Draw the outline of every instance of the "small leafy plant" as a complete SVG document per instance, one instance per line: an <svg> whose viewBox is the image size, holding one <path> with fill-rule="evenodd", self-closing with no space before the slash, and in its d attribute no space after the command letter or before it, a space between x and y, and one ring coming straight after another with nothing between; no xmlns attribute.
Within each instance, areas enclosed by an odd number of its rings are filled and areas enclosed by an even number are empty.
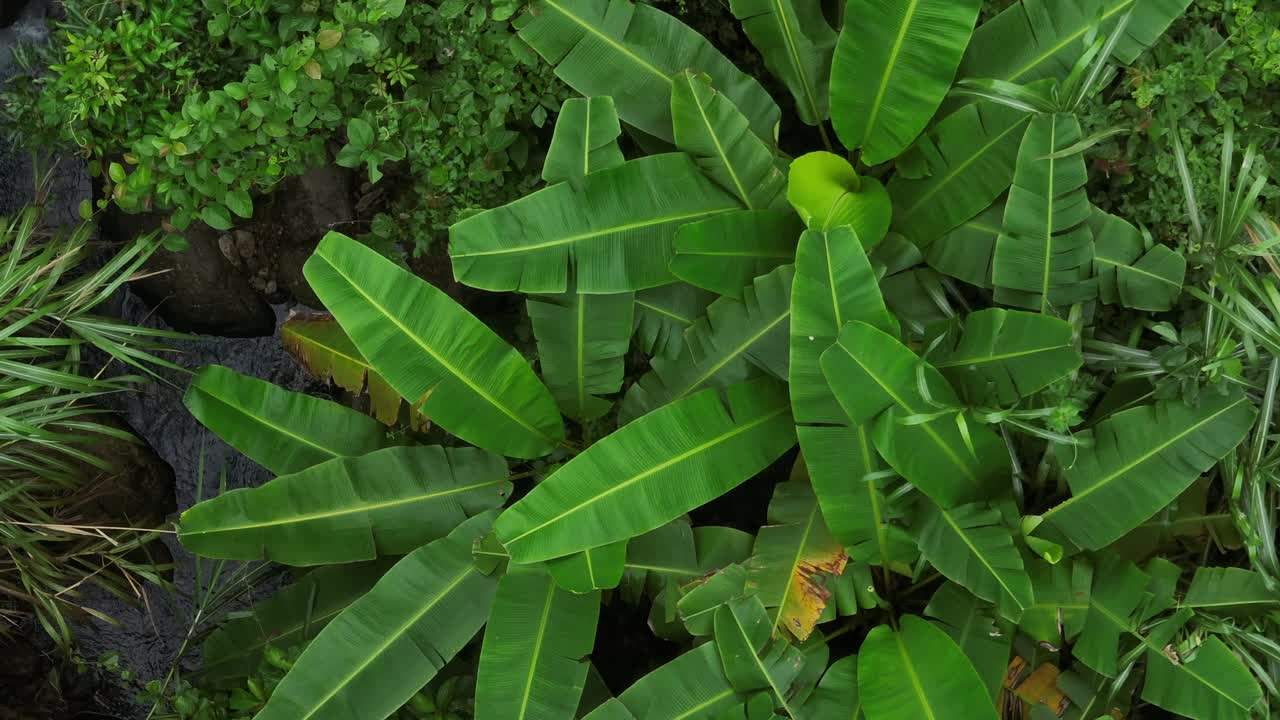
<svg viewBox="0 0 1280 720"><path fill-rule="evenodd" d="M1161 711L1204 720L1264 715L1277 694L1273 640L1276 596L1272 406L1280 377L1276 277L1255 275L1271 258L1274 230L1251 211L1260 190L1247 151L1239 174L1224 151L1221 192L1202 244L1213 249L1188 283L1188 257L1090 202L1079 108L1185 10L1188 0L1017 2L978 27L979 0L828 4L733 0L729 6L783 88L794 116L697 33L656 8L623 0L536 0L516 22L519 34L580 95L562 106L537 193L455 223L449 241L455 279L479 290L524 293L537 349L535 366L448 295L353 240L330 233L304 269L352 351L330 354L324 373L383 397L376 405L420 414L454 439L432 446L350 409L211 366L194 380L186 404L205 425L280 477L200 503L181 515L180 541L202 557L272 561L344 576L403 555L366 582L306 590L307 612L282 613L274 600L206 650L206 672L244 677L268 641L306 646L257 718L388 718L484 630L475 672L475 717L619 719L1120 717ZM583 691L611 639L595 637L603 602L648 606L648 627L684 652L609 697ZM765 485L773 499L740 529L700 521L738 487ZM790 127L826 146L792 159L778 147ZM633 379L626 358L636 344L649 362ZM651 153L627 158L623 132Z"/></svg>

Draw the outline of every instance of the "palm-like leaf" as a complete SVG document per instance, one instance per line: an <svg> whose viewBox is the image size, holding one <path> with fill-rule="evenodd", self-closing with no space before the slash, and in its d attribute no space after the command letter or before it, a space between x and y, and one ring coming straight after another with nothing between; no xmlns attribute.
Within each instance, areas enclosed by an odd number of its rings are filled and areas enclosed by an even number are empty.
<svg viewBox="0 0 1280 720"><path fill-rule="evenodd" d="M1126 13L1134 13L1112 52L1113 57L1123 63L1130 63L1144 50L1155 42L1173 20L1183 13L1191 0L1084 0L1080 2L1065 3L1048 0L1021 0L979 27L974 33L958 74L961 78L990 78L1023 84L1042 78L1065 78L1094 33L1107 34Z"/></svg>
<svg viewBox="0 0 1280 720"><path fill-rule="evenodd" d="M486 629L477 672L476 697L476 717L509 720L574 719L589 667L582 659L590 653L594 643L600 600L599 592L578 595L559 588L543 569L525 569L514 566L500 581Z"/></svg>
<svg viewBox="0 0 1280 720"><path fill-rule="evenodd" d="M715 498L749 478L795 444L794 431L784 389L771 380L729 387L727 408L714 391L704 391L660 409L625 426L575 457L502 514L495 526L499 539L518 563L544 560L630 538L658 527Z"/></svg>
<svg viewBox="0 0 1280 720"><path fill-rule="evenodd" d="M716 713L740 704L742 699L725 676L721 660L714 642L709 642L685 653L641 678L615 699L608 701L587 715L583 720L688 720L716 717Z"/></svg>
<svg viewBox="0 0 1280 720"><path fill-rule="evenodd" d="M665 404L677 401L707 386L721 388L760 375L761 369L780 379L787 377L787 338L793 268L788 264L756 279L745 291L743 301L723 297L710 305L704 318L700 318L684 335L685 347L676 359L654 358L651 362L651 369L628 390L620 409L619 422L626 423Z"/></svg>
<svg viewBox="0 0 1280 720"><path fill-rule="evenodd" d="M1054 540L1065 539L1084 549L1099 549L1119 538L1171 502L1200 475L1239 444L1251 426L1257 412L1243 395L1233 394L1204 396L1199 408L1191 408L1178 401L1162 402L1119 412L1084 433L1086 442L1092 439L1092 445L1075 448L1059 445L1057 453L1073 497L1044 513L1037 533Z"/></svg>
<svg viewBox="0 0 1280 720"><path fill-rule="evenodd" d="M915 529L921 553L944 576L963 586L980 598L997 604L1003 616L1016 623L1033 602L1032 586L1010 528L1006 527L998 509L985 504L971 504L945 510L926 500Z"/></svg>
<svg viewBox="0 0 1280 720"><path fill-rule="evenodd" d="M472 542L486 531L491 516L478 516L449 535L411 552L386 573L370 591L329 624L309 646L274 691L266 707L257 716L258 720L364 720L387 717L401 707L471 640L487 620L499 581L477 569L472 559Z"/></svg>
<svg viewBox="0 0 1280 720"><path fill-rule="evenodd" d="M762 209L776 205L781 196L786 177L776 164L770 148L752 131L748 120L728 98L711 86L709 77L686 70L673 77L672 114L675 143L678 148L697 158L700 166L719 185L738 199L747 210Z"/></svg>
<svg viewBox="0 0 1280 720"><path fill-rule="evenodd" d="M271 383L242 375L222 366L206 366L195 376L184 397L184 403L193 416L225 441L276 474L289 474L335 458L358 456L385 446L387 442L384 430L375 420L331 401L285 390Z"/></svg>
<svg viewBox="0 0 1280 720"><path fill-rule="evenodd" d="M974 218L1010 187L1013 180L1019 145L1031 116L1003 105L983 102L966 106L949 115L918 139L912 151L922 157L929 174L919 178L909 178L899 172L887 185L894 205L894 228L922 249L928 250L947 232Z"/></svg>
<svg viewBox="0 0 1280 720"><path fill-rule="evenodd" d="M567 99L560 110L542 174L543 179L549 183L565 181L578 188L586 174L622 165L626 161L617 142L621 134L621 127L612 97L600 97Z"/></svg>
<svg viewBox="0 0 1280 720"><path fill-rule="evenodd" d="M606 413L613 403L597 396L619 392L623 381L624 359L629 347L633 326L633 294L626 293L611 295L568 294L527 300L527 308L539 352L541 372L563 413L580 420L592 420Z"/></svg>
<svg viewBox="0 0 1280 720"><path fill-rule="evenodd" d="M832 120L837 133L847 149L862 149L864 163L872 166L896 157L922 131L946 95L968 43L981 5L980 0L911 0L907 2L885 2L878 0L849 0L846 11L848 18L836 46L831 75Z"/></svg>
<svg viewBox="0 0 1280 720"><path fill-rule="evenodd" d="M761 53L769 70L784 83L793 95L799 117L808 125L820 125L830 116L828 94L832 58L837 36L825 19L819 4L789 0L732 0L729 6L753 44Z"/></svg>
<svg viewBox="0 0 1280 720"><path fill-rule="evenodd" d="M900 628L897 632L885 625L873 629L859 650L858 673L858 688L867 720L916 720L927 717L937 720L995 720L995 709L981 679L961 650L943 631L917 616L907 615L900 618Z"/></svg>
<svg viewBox="0 0 1280 720"><path fill-rule="evenodd" d="M684 334L705 313L707 308L715 298L714 294L683 282L667 285L635 293L635 330L641 349L648 355L675 359L685 347Z"/></svg>
<svg viewBox="0 0 1280 720"><path fill-rule="evenodd" d="M968 314L962 323L953 323L943 340L929 355L930 361L957 388L969 404L1009 405L1044 388L1080 367L1083 359L1075 347L1073 327L1064 320L1035 313L989 309Z"/></svg>
<svg viewBox="0 0 1280 720"><path fill-rule="evenodd" d="M268 559L291 565L329 564L371 559L380 555L405 553L447 533L469 517L502 504L511 492L503 458L472 448L442 448L438 446L391 447L356 458L335 459L271 481L259 487L233 490L188 509L182 516L180 538L186 548L207 557L247 560Z"/></svg>
<svg viewBox="0 0 1280 720"><path fill-rule="evenodd" d="M492 331L444 293L361 244L336 233L329 233L303 268L314 291L331 310L363 355L400 395L420 403L421 411L449 432L480 447L514 457L537 457L547 453L564 438L564 428L553 398L523 358Z"/></svg>
<svg viewBox="0 0 1280 720"><path fill-rule="evenodd" d="M925 615L936 619L936 624L953 639L968 658L983 681L993 702L999 698L1007 670L1013 637L997 627L990 607L956 583L950 582L944 584L934 593L925 609Z"/></svg>
<svg viewBox="0 0 1280 720"><path fill-rule="evenodd" d="M942 273L979 287L992 288L992 265L996 241L1001 232L1005 210L1004 201L999 201L970 220L945 233L926 248L925 257L930 267Z"/></svg>
<svg viewBox="0 0 1280 720"><path fill-rule="evenodd" d="M455 276L463 283L489 291L520 291L530 293L560 293L569 290L593 294L626 292L664 285L675 279L667 268L673 255L674 236L680 225L741 208L740 203L700 172L689 155L674 153L641 158L585 176L578 189L567 183L552 186L505 205L465 219L450 228L450 250Z"/></svg>
<svg viewBox="0 0 1280 720"><path fill-rule="evenodd" d="M520 37L556 68L556 75L585 97L613 95L621 120L667 142L673 141L671 108L672 76L687 69L710 75L716 88L727 95L749 120L754 133L761 138L771 138L781 115L778 107L756 80L742 73L703 37L679 21L653 7L624 0L536 0L516 22Z"/></svg>
<svg viewBox="0 0 1280 720"><path fill-rule="evenodd" d="M1006 205L1002 233L996 241L992 269L996 300L1003 303L1045 311L1054 306L1068 305L1090 299L1096 294L1096 283L1091 278L1094 248L1092 232L1087 223L1092 210L1084 189L1087 176L1083 158L1079 153L1059 158L1052 155L1079 142L1082 133L1074 116L1053 114L1034 117L1025 133L1018 154L1017 167Z"/></svg>
<svg viewBox="0 0 1280 720"><path fill-rule="evenodd" d="M681 226L675 237L675 255L670 265L673 274L690 284L721 295L741 299L745 289L755 277L768 273L778 266L792 262L795 257L797 240L804 228L796 214L787 209L765 209L729 213Z"/></svg>

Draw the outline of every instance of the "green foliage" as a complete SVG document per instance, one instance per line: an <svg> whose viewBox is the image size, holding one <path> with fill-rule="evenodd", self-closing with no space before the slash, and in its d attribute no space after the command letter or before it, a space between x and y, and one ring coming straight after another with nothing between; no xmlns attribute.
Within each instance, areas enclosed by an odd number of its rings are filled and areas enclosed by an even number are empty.
<svg viewBox="0 0 1280 720"><path fill-rule="evenodd" d="M253 214L254 197L268 192L285 178L329 161L328 141L346 139L335 160L341 166L366 169L371 181L379 182L388 163L405 160L415 183L392 196L388 215L373 224L374 234L421 251L465 207L505 200L534 186L538 138L527 130L541 128L560 103L564 92L506 29L515 1L412 3L372 0L319 3L309 0L205 0L201 3L151 0L124 5L77 0L66 4L68 17L41 58L26 57L31 71L4 94L5 113L18 139L30 147L73 147L92 161L91 168L103 184L101 208L111 201L126 211L166 211L169 230L182 231L196 218L222 231ZM43 75L34 69L39 60L49 64Z"/></svg>
<svg viewBox="0 0 1280 720"><path fill-rule="evenodd" d="M229 493L185 511L180 537L192 551L222 557L270 557L295 565L385 558L393 567L314 636L258 718L387 718L469 646L480 645L476 710L506 718L826 718L856 697L868 720L1052 715L1076 719L1175 712L1197 720L1250 717L1280 698L1273 666L1276 600L1274 399L1280 384L1280 270L1270 252L1277 229L1256 212L1255 152L1223 153L1217 193L1215 222L1197 224L1198 254L1104 215L1092 202L1083 153L1097 145L1079 126L1083 103L1154 42L1183 9L1182 0L1153 0L1124 15L1119 0L1054 5L1024 0L976 28L975 4L918 3L898 16L867 0L819 16L782 0L767 8L733 2L787 92L774 95L676 17L626 0L535 0L516 23L520 34L584 99L567 103L543 172L547 187L451 226L454 279L479 290L525 293L536 348L523 355L443 292L347 237L330 233L307 264L306 276L355 349L355 373L379 377L439 426L432 438L401 434L405 446L356 454L314 410L276 413L298 400L284 393L197 391L237 406L200 418L267 466L290 469L261 488ZM599 633L602 604L648 604L648 627L683 653L629 685L601 689L587 663L617 650ZM236 412L271 418L298 437L276 441L280 458L219 420ZM806 34L788 39L761 25L803 16ZM739 487L773 489L769 506L743 509ZM387 457L451 458L398 472ZM651 153L626 159L618 129ZM844 154L812 147L829 138L823 106ZM1229 514L1240 537L1207 536ZM804 90L832 76L825 104ZM640 352L623 353L629 316ZM301 440L342 457L297 452ZM750 532L709 524L724 515ZM809 146L794 158L778 142ZM818 65L788 70L786 56Z"/></svg>

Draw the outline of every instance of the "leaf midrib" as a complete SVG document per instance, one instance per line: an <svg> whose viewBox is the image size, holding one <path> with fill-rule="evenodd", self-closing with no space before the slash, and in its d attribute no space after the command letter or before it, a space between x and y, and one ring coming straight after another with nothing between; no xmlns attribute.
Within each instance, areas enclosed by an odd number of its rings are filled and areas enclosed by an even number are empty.
<svg viewBox="0 0 1280 720"><path fill-rule="evenodd" d="M818 512L818 503L815 497L811 509L802 532L792 561L787 573L787 582L783 584L783 592L778 604L778 608L771 626L771 635L777 631L782 618L787 598L791 593L792 588L795 583L796 573L812 532Z"/></svg>
<svg viewBox="0 0 1280 720"><path fill-rule="evenodd" d="M789 717L794 718L798 717L788 704L782 690L778 688L776 681L760 659L755 649L754 644L736 614L731 611L730 614L733 619L733 625L741 639L748 649L751 659L761 674L766 680L778 701Z"/></svg>
<svg viewBox="0 0 1280 720"><path fill-rule="evenodd" d="M883 104L890 78L896 69L896 62L908 31L913 21L919 0L910 0L897 36L889 54L876 95L867 118L862 140L860 146L866 145L875 126L876 119Z"/></svg>
<svg viewBox="0 0 1280 720"><path fill-rule="evenodd" d="M623 55L631 59L637 64L670 85L672 81L669 75L628 48L602 32L594 25L572 13L553 0L542 0L565 17L581 27L587 32L612 47Z"/></svg>
<svg viewBox="0 0 1280 720"><path fill-rule="evenodd" d="M339 458L344 456L324 446L310 440L268 420L265 416L252 413L242 406L233 403L213 393L209 389L202 386L193 386L193 388L208 399L284 436L297 441L302 444L319 451L333 458Z"/></svg>
<svg viewBox="0 0 1280 720"><path fill-rule="evenodd" d="M730 160L708 115L696 88L693 84L693 76L686 72L683 76L684 83L688 84L693 104L697 107L699 115L722 163L732 182L744 206L749 210L753 210L754 206L748 193L743 185L733 164Z"/></svg>
<svg viewBox="0 0 1280 720"><path fill-rule="evenodd" d="M536 635L535 645L532 652L521 704L517 720L524 720L527 710L533 682L540 657L542 645L545 637L556 588L556 583L548 578L548 589Z"/></svg>
<svg viewBox="0 0 1280 720"><path fill-rule="evenodd" d="M736 204L730 207L707 209L676 215L653 217L640 221L613 226L540 243L490 250L450 254L453 259L530 252L594 239L608 235L698 218L708 217L740 209Z"/></svg>
<svg viewBox="0 0 1280 720"><path fill-rule="evenodd" d="M921 706L929 720L936 720L936 716L933 710L915 669L900 632L891 631L893 635L905 669Z"/></svg>
<svg viewBox="0 0 1280 720"><path fill-rule="evenodd" d="M815 89L810 85L795 37L795 33L785 12L786 8L782 0L771 0L774 10L774 14L777 19L784 38L789 57L801 86L803 95L812 113L816 124L820 125L824 122L818 107Z"/></svg>
<svg viewBox="0 0 1280 720"><path fill-rule="evenodd" d="M951 515L949 511L937 505L939 513L951 527L973 554L982 564L1005 592L1014 602L1021 611L1026 609L1023 603L1006 582L1002 576L973 542Z"/></svg>

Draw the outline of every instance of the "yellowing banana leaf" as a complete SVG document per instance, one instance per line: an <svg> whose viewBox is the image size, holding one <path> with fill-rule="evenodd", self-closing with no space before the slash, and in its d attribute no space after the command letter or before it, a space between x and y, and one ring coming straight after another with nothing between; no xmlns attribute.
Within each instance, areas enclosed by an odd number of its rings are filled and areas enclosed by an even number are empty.
<svg viewBox="0 0 1280 720"><path fill-rule="evenodd" d="M488 618L499 580L480 571L472 561L472 541L487 532L491 515L476 516L449 535L420 548L401 559L372 589L323 629L274 691L266 707L256 716L256 720L364 720L388 717L402 706L471 640Z"/></svg>
<svg viewBox="0 0 1280 720"><path fill-rule="evenodd" d="M1096 295L1096 281L1091 277L1094 252L1093 234L1087 222L1092 211L1084 186L1087 178L1083 157L1079 153L1059 158L1050 156L1079 142L1081 138L1079 123L1074 116L1063 114L1036 115L1028 126L1019 149L1017 166L1006 204L1002 233L996 240L992 269L995 298L998 302L1047 312L1051 307L1062 307L1090 299Z"/></svg>
<svg viewBox="0 0 1280 720"><path fill-rule="evenodd" d="M922 157L928 172L926 176L912 179L898 173L890 181L887 188L894 205L893 227L922 249L930 250L938 239L950 231L973 219L1008 189L1013 180L1018 149L1031 115L996 103L980 102L962 107L920 136L912 150Z"/></svg>
<svg viewBox="0 0 1280 720"><path fill-rule="evenodd" d="M472 448L444 448L437 446L392 447L355 458L339 458L273 480L259 487L232 490L188 509L181 515L179 539L188 550L206 557L245 560L267 559L290 565L316 565L366 560L382 555L407 553L428 541L442 537L467 518L503 504L512 491L504 458Z"/></svg>
<svg viewBox="0 0 1280 720"><path fill-rule="evenodd" d="M196 419L228 443L275 474L289 474L335 458L357 456L385 447L388 443L384 430L375 420L344 406L323 399L285 390L273 384L237 373L217 365L204 367L194 378L183 399L184 404Z"/></svg>
<svg viewBox="0 0 1280 720"><path fill-rule="evenodd" d="M504 455L524 458L539 457L549 452L564 439L564 427L552 395L534 374L522 355L439 289L403 270L365 246L339 234L329 233L303 268L308 281L373 368L403 397L412 398L424 414L450 433L477 446Z"/></svg>
<svg viewBox="0 0 1280 720"><path fill-rule="evenodd" d="M220 685L229 680L248 677L258 672L266 647L287 649L309 641L336 616L371 588L393 563L391 559L381 558L375 561L323 566L308 573L296 582L282 588L269 598L254 604L248 613L228 617L202 644L202 662L199 676L202 682Z"/></svg>
<svg viewBox="0 0 1280 720"><path fill-rule="evenodd" d="M706 309L716 298L714 294L682 282L637 292L635 296L635 332L641 348L650 357L660 356L667 358L676 358L685 346L684 332L706 313Z"/></svg>
<svg viewBox="0 0 1280 720"><path fill-rule="evenodd" d="M982 680L961 650L949 636L922 618L905 614L899 621L899 631L882 624L869 633L858 654L858 688L867 720L918 720L923 717L938 720L996 720L996 710Z"/></svg>
<svg viewBox="0 0 1280 720"><path fill-rule="evenodd" d="M846 551L828 530L817 500L808 484L801 479L777 485L769 507L768 522L758 533L753 554L746 564L746 592L757 596L770 611L769 634L780 634L783 627L800 641L808 639L831 597L828 580L843 573L848 559Z"/></svg>
<svg viewBox="0 0 1280 720"><path fill-rule="evenodd" d="M618 166L624 163L625 159L617 141L622 132L613 99L608 96L586 98L570 98L565 101L557 117L552 139L543 168L542 177L548 183L567 181L575 188L580 187L582 179L589 173Z"/></svg>
<svg viewBox="0 0 1280 720"><path fill-rule="evenodd" d="M847 159L829 152L810 152L791 162L788 176L787 199L810 230L828 231L846 225L851 226L865 249L869 251L881 242L889 228L892 214L892 203L883 185L874 177L860 177Z"/></svg>
<svg viewBox="0 0 1280 720"><path fill-rule="evenodd" d="M925 499L919 505L922 512L916 524L915 531L921 553L942 575L964 587L975 595L997 605L1002 616L1015 623L1033 603L1032 585L1010 528L1005 525L1000 510L983 502L944 509Z"/></svg>
<svg viewBox="0 0 1280 720"><path fill-rule="evenodd" d="M1095 550L1112 543L1169 504L1196 479L1241 442L1252 425L1256 412L1244 395L1207 393L1201 397L1200 407L1192 409L1178 400L1133 408L1115 414L1080 435L1092 445L1077 447L1059 446L1056 451L1073 496L1041 515L1035 534L1057 542L1064 539L1081 548Z"/></svg>
<svg viewBox="0 0 1280 720"><path fill-rule="evenodd" d="M583 659L591 653L594 643L600 603L600 592L578 595L560 588L543 569L514 566L498 582L497 592L484 635L477 673L476 690L476 716L480 718L508 718L512 720L573 719L582 694L589 666Z"/></svg>
<svg viewBox="0 0 1280 720"><path fill-rule="evenodd" d="M666 404L678 401L705 387L721 388L759 376L762 370L779 379L786 379L788 356L786 346L791 308L790 300L793 266L784 265L757 279L744 292L743 302L723 296L708 307L705 317L699 319L684 335L684 351L674 359L652 358L650 371L629 388L620 407L619 422L625 424Z"/></svg>
<svg viewBox="0 0 1280 720"><path fill-rule="evenodd" d="M724 296L742 299L745 287L751 285L752 280L794 260L797 240L804 228L797 216L789 209L764 209L729 213L681 226L675 237L675 255L670 265L673 274L690 284Z"/></svg>
<svg viewBox="0 0 1280 720"><path fill-rule="evenodd" d="M593 420L606 413L613 403L597 396L616 393L622 389L625 356L629 348L633 325L633 294L589 295L570 293L563 295L529 299L526 304L539 352L541 373L564 414L579 420Z"/></svg>
<svg viewBox="0 0 1280 720"><path fill-rule="evenodd" d="M674 236L681 225L741 208L740 203L700 172L691 157L682 153L669 153L636 159L583 177L578 190L568 183L554 185L508 204L474 215L450 227L450 251L455 277L462 283L485 290L551 294L575 290L580 293L599 294L626 292L665 285L676 279L667 268L674 254Z"/></svg>
<svg viewBox="0 0 1280 720"><path fill-rule="evenodd" d="M676 147L696 158L701 168L719 185L739 200L747 210L762 209L777 205L787 178L778 167L770 147L751 131L748 119L735 107L730 99L712 87L710 77L686 70L673 76L672 115Z"/></svg>
<svg viewBox="0 0 1280 720"><path fill-rule="evenodd" d="M1165 245L1156 244L1147 249L1139 230L1123 219L1094 208L1089 221L1095 240L1094 268L1098 279L1099 298L1104 302L1147 311L1164 311L1170 309L1180 292L1185 277L1186 261L1183 256Z"/></svg>
<svg viewBox="0 0 1280 720"><path fill-rule="evenodd" d="M1067 3L1050 0L1021 0L980 26L975 32L958 73L960 78L992 78L1021 84L1042 78L1064 78L1094 35L1107 35L1126 13L1133 13L1120 40L1112 51L1112 56L1121 63L1131 63L1143 51L1154 43L1174 19L1182 14L1191 0L1082 0Z"/></svg>
<svg viewBox="0 0 1280 720"><path fill-rule="evenodd" d="M405 401L369 364L331 315L327 314L315 317L300 316L288 319L280 328L281 342L287 352L312 375L323 380L331 380L340 387L357 395L367 392L370 402L369 412L384 424L391 426L396 424ZM414 424L424 424L429 420L411 409Z"/></svg>
<svg viewBox="0 0 1280 720"><path fill-rule="evenodd" d="M992 431L966 419L966 432L962 432L957 419L959 400L940 373L891 336L865 323L855 321L845 325L836 344L822 355L821 364L828 383L854 426L876 420L871 437L881 456L904 477L944 508L993 496L1008 480L1009 459L1003 443ZM928 390L929 398L921 394L922 384ZM929 418L914 422L914 417Z"/></svg>
<svg viewBox="0 0 1280 720"><path fill-rule="evenodd" d="M672 76L687 69L710 75L716 88L730 98L749 120L753 132L761 138L771 139L781 111L757 80L741 72L705 38L675 18L651 6L623 0L536 0L516 22L520 38L554 66L556 75L584 97L607 95L614 97L621 120L667 142L673 142L671 107Z"/></svg>
<svg viewBox="0 0 1280 720"><path fill-rule="evenodd" d="M869 167L894 158L924 129L946 95L974 29L981 0L914 0L902 3L886 3L873 0L850 0L846 7L846 22L836 45L831 74L831 100L833 125L843 144L850 150L862 149L862 162Z"/></svg>
<svg viewBox="0 0 1280 720"><path fill-rule="evenodd" d="M1010 405L1041 390L1079 368L1083 359L1077 349L1071 323L1043 314L992 308L971 313L961 321L954 321L946 330L944 337L929 355L930 363L948 379L969 405Z"/></svg>
<svg viewBox="0 0 1280 720"><path fill-rule="evenodd" d="M660 409L617 430L565 464L503 513L495 525L498 537L516 562L526 563L549 559L634 537L662 525L718 497L760 471L796 443L785 388L773 381L764 380L729 387L725 404L715 391L704 391Z"/></svg>
<svg viewBox="0 0 1280 720"><path fill-rule="evenodd" d="M730 7L754 46L758 49L771 73L785 84L793 96L799 117L808 125L821 125L830 115L828 96L832 57L838 35L825 20L820 4L790 0L731 0Z"/></svg>
<svg viewBox="0 0 1280 720"><path fill-rule="evenodd" d="M585 720L691 720L715 717L715 712L742 704L742 697L734 689L725 676L720 657L714 642L707 642L683 654L641 678L614 700L601 706L586 716Z"/></svg>

